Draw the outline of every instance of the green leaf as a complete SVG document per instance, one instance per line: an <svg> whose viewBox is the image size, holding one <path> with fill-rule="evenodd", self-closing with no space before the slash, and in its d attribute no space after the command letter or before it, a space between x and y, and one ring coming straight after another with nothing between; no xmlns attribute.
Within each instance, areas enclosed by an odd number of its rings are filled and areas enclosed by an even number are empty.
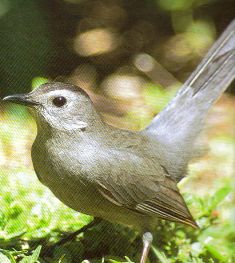
<svg viewBox="0 0 235 263"><path fill-rule="evenodd" d="M169 261L164 253L159 251L158 249L153 246L152 247L151 246L152 250L157 257L160 261L162 263L170 263L170 261Z"/></svg>
<svg viewBox="0 0 235 263"><path fill-rule="evenodd" d="M35 77L34 79L33 77L32 84L32 89L34 89L43 84L47 83L48 81L48 79L43 77Z"/></svg>
<svg viewBox="0 0 235 263"><path fill-rule="evenodd" d="M7 256L0 252L0 262L3 263L15 263L15 261L10 260Z"/></svg>
<svg viewBox="0 0 235 263"><path fill-rule="evenodd" d="M224 187L216 191L212 198L209 201L209 208L210 210L214 210L226 197L232 190L232 188L228 186L229 187Z"/></svg>
<svg viewBox="0 0 235 263"><path fill-rule="evenodd" d="M32 257L31 255L33 262L35 261L36 262L39 257L40 253L42 247L40 246L38 246L34 251Z"/></svg>
<svg viewBox="0 0 235 263"><path fill-rule="evenodd" d="M126 259L128 263L134 263L134 262L130 260L126 255L125 258Z"/></svg>
<svg viewBox="0 0 235 263"><path fill-rule="evenodd" d="M221 262L227 262L228 258L220 252L218 247L217 247L212 244L206 244L206 246L209 252L216 258Z"/></svg>
<svg viewBox="0 0 235 263"><path fill-rule="evenodd" d="M109 259L109 262L114 263L134 263L134 262L130 260L126 255L125 257L126 261L119 261L111 259Z"/></svg>
<svg viewBox="0 0 235 263"><path fill-rule="evenodd" d="M39 257L41 249L41 246L38 246L34 251L32 255L30 256L26 256L19 262L22 263L36 263Z"/></svg>
<svg viewBox="0 0 235 263"><path fill-rule="evenodd" d="M0 263L5 263L5 261L4 261L2 260L2 256L1 255L6 256L4 257L8 257L6 258L11 261L8 262L13 263L17 263L16 262L12 254L15 252L9 252L5 250L1 250L0 254ZM6 261L7 262L9 261Z"/></svg>

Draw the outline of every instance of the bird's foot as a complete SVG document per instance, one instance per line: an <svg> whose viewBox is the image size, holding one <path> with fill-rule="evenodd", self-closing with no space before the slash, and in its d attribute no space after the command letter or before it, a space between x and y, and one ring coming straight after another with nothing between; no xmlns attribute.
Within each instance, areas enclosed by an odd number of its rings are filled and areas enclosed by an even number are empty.
<svg viewBox="0 0 235 263"><path fill-rule="evenodd" d="M143 243L143 247L140 263L146 263L147 261L148 255L153 239L153 237L151 233L149 232L145 232L142 237Z"/></svg>

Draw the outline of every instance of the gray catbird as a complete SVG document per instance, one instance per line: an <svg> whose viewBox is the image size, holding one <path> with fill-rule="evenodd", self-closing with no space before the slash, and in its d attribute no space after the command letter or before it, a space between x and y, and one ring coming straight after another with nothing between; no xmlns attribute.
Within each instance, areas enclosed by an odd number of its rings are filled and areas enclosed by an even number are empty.
<svg viewBox="0 0 235 263"><path fill-rule="evenodd" d="M193 152L195 140L201 129L206 115L211 106L231 82L235 75L235 21L233 21L214 45L205 58L169 104L151 123L146 129L140 132L136 132L118 129L104 123L94 108L90 99L84 91L73 85L61 83L51 83L45 84L28 94L24 94L8 96L4 100L23 104L32 108L37 123L38 133L32 148L32 158L34 167L39 180L50 189L66 205L78 211L114 222L121 223L135 228L143 233L144 248L142 254L141 262L145 262L151 244L153 227L157 224L157 217L186 224L195 227L197 226L190 213L177 187L177 182L185 175L188 163L194 154Z"/></svg>

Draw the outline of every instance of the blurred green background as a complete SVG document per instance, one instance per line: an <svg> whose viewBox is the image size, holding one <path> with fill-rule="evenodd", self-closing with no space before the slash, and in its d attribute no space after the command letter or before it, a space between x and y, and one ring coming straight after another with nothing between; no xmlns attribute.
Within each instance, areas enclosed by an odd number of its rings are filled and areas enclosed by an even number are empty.
<svg viewBox="0 0 235 263"><path fill-rule="evenodd" d="M173 96L180 85L194 69L218 36L234 17L235 9L234 0L105 0L0 0L0 98L6 95L27 91L49 80L72 82L86 90L107 123L120 127L137 130L146 126L149 122L167 103ZM85 233L69 244L51 249L45 249L49 244L53 243L66 233L74 231L91 221L91 217L83 215L64 206L43 186L39 183L33 170L30 155L30 149L36 133L35 124L27 110L23 107L0 103L0 263L17 262L81 262L85 259L95 262L138 262L141 246L141 242L136 233L124 227L112 225L106 222ZM191 262L195 263L220 262L235 263L235 219L232 213L235 209L233 191L234 186L233 175L235 163L234 154L235 141L234 136L235 101L233 83L211 111L203 137L210 150L203 158L190 165L188 177L181 182L179 186L191 210L201 229L196 231L177 224L163 221L156 227L154 246L150 256L150 262Z"/></svg>

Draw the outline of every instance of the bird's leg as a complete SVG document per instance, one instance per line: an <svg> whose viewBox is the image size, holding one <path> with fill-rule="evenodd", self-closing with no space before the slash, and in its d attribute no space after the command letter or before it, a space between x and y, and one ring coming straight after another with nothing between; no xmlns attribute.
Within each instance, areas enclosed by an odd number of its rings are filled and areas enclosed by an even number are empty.
<svg viewBox="0 0 235 263"><path fill-rule="evenodd" d="M56 246L62 245L70 241L75 239L77 235L78 235L84 232L88 229L89 229L99 223L102 220L99 218L94 218L94 220L89 223L78 230L70 234L64 238L63 238L54 244Z"/></svg>
<svg viewBox="0 0 235 263"><path fill-rule="evenodd" d="M145 232L142 237L143 243L143 247L140 263L146 263L147 261L148 254L152 243L153 237L151 233L149 232Z"/></svg>
<svg viewBox="0 0 235 263"><path fill-rule="evenodd" d="M56 246L60 246L66 243L75 239L77 235L78 235L84 232L89 229L98 224L101 220L100 218L94 218L94 220L89 223L78 230L69 235L50 246L46 247L43 254L46 254L49 250L53 250Z"/></svg>

